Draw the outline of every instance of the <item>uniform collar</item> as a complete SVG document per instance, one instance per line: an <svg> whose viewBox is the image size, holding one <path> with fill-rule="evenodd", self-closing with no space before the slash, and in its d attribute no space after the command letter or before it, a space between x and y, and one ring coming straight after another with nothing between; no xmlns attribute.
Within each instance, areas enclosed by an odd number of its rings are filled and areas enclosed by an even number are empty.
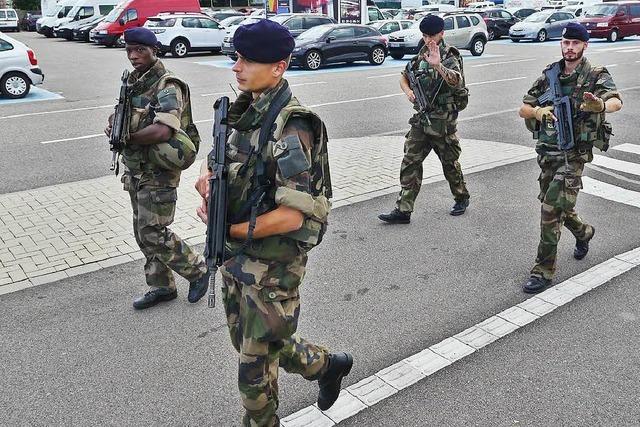
<svg viewBox="0 0 640 427"><path fill-rule="evenodd" d="M230 126L239 131L254 130L260 128L263 116L267 111L274 97L285 84L287 80L283 79L277 86L262 93L254 100L252 94L247 92L242 92L234 103L230 106L228 117Z"/></svg>

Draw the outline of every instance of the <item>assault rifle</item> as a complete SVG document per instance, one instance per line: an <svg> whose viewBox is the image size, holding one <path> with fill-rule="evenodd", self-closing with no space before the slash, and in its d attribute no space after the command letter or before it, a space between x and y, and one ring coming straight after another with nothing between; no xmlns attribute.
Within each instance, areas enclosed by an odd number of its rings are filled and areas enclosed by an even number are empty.
<svg viewBox="0 0 640 427"><path fill-rule="evenodd" d="M227 140L227 126L229 103L229 97L221 97L214 105L213 148L207 158L208 167L212 172L212 176L209 180L209 186L207 219L206 243L204 251L204 256L210 272L210 286L208 300L208 307L215 307L215 277L217 270L225 260L225 243L227 231L227 169L225 165L225 160Z"/></svg>
<svg viewBox="0 0 640 427"><path fill-rule="evenodd" d="M557 119L554 124L557 136L558 146L560 150L567 151L573 148L575 144L573 129L573 120L571 100L568 95L563 96L559 78L561 70L560 62L556 62L552 67L545 71L549 86L546 92L538 98L538 104L541 105L548 103L553 103L554 110L553 114Z"/></svg>
<svg viewBox="0 0 640 427"><path fill-rule="evenodd" d="M406 73L409 83L409 85L415 96L417 104L418 104L419 112L430 126L430 122L428 115L433 109L433 104L443 84L443 80L441 76L434 92L430 97L419 82L419 76L425 73L420 71L414 71L411 66L411 62L409 62L406 67Z"/></svg>
<svg viewBox="0 0 640 427"><path fill-rule="evenodd" d="M109 139L110 149L112 152L112 160L110 170L114 170L117 177L119 170L119 156L126 142L125 141L128 131L130 116L130 106L129 91L127 82L129 77L129 71L125 70L122 75L121 79L122 83L119 96L118 103L115 107L115 110L113 118L111 134Z"/></svg>

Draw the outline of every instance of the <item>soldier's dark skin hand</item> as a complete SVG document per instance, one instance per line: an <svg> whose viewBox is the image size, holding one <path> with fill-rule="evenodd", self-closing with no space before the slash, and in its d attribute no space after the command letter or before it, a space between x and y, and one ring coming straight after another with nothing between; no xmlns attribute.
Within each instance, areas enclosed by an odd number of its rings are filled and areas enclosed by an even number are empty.
<svg viewBox="0 0 640 427"><path fill-rule="evenodd" d="M114 113L113 113L109 116L108 121L108 125L105 129L104 131L106 135L106 136L110 138L111 134L114 116Z"/></svg>

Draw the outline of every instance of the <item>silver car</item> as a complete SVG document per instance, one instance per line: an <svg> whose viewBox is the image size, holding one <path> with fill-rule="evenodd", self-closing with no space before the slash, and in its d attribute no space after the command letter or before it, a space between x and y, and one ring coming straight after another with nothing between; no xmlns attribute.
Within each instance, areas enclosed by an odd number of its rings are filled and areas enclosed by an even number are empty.
<svg viewBox="0 0 640 427"><path fill-rule="evenodd" d="M550 10L544 10L536 13L529 16L522 21L515 24L509 29L509 36L513 42L518 42L521 40L532 40L542 42L554 38L560 38L565 27L571 22L578 22L573 14L569 12Z"/></svg>
<svg viewBox="0 0 640 427"><path fill-rule="evenodd" d="M488 38L486 25L483 19L476 13L459 12L450 13L438 13L436 14L444 19L445 42L459 49L470 50L473 56L480 56L484 51ZM417 54L424 44L421 31L419 27L420 21L417 21L411 28L391 33L387 35L389 43L389 53L392 58L397 59L401 59L407 54Z"/></svg>
<svg viewBox="0 0 640 427"><path fill-rule="evenodd" d="M38 62L34 52L27 45L8 36L0 32L0 94L5 97L12 99L23 98L28 94L32 85L38 85L44 82L44 75L42 71L38 66Z"/></svg>

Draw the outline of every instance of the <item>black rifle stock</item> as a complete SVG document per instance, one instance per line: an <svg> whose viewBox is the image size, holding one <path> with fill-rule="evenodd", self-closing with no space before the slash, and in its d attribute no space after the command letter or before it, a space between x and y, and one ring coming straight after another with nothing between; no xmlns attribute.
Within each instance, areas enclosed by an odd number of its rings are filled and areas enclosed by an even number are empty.
<svg viewBox="0 0 640 427"><path fill-rule="evenodd" d="M118 103L115 107L110 138L109 139L110 149L112 152L112 160L110 170L114 170L116 175L118 175L119 169L119 156L126 141L125 141L129 125L130 113L130 106L129 91L127 82L129 77L129 71L125 70L121 78L122 82L119 95Z"/></svg>
<svg viewBox="0 0 640 427"><path fill-rule="evenodd" d="M229 97L222 97L215 102L214 107L213 148L207 158L208 167L212 172L212 176L209 180L208 218L204 256L210 272L210 286L208 300L208 307L215 307L215 277L217 270L225 260L225 245L227 230L227 170L225 164L227 137L227 124L229 104Z"/></svg>
<svg viewBox="0 0 640 427"><path fill-rule="evenodd" d="M540 106L548 103L552 103L554 108L554 114L557 120L553 124L557 134L558 148L563 151L567 151L573 148L575 144L573 129L573 120L571 100L568 95L563 96L559 78L561 70L560 62L556 62L551 68L545 71L549 86L546 92L537 99Z"/></svg>

